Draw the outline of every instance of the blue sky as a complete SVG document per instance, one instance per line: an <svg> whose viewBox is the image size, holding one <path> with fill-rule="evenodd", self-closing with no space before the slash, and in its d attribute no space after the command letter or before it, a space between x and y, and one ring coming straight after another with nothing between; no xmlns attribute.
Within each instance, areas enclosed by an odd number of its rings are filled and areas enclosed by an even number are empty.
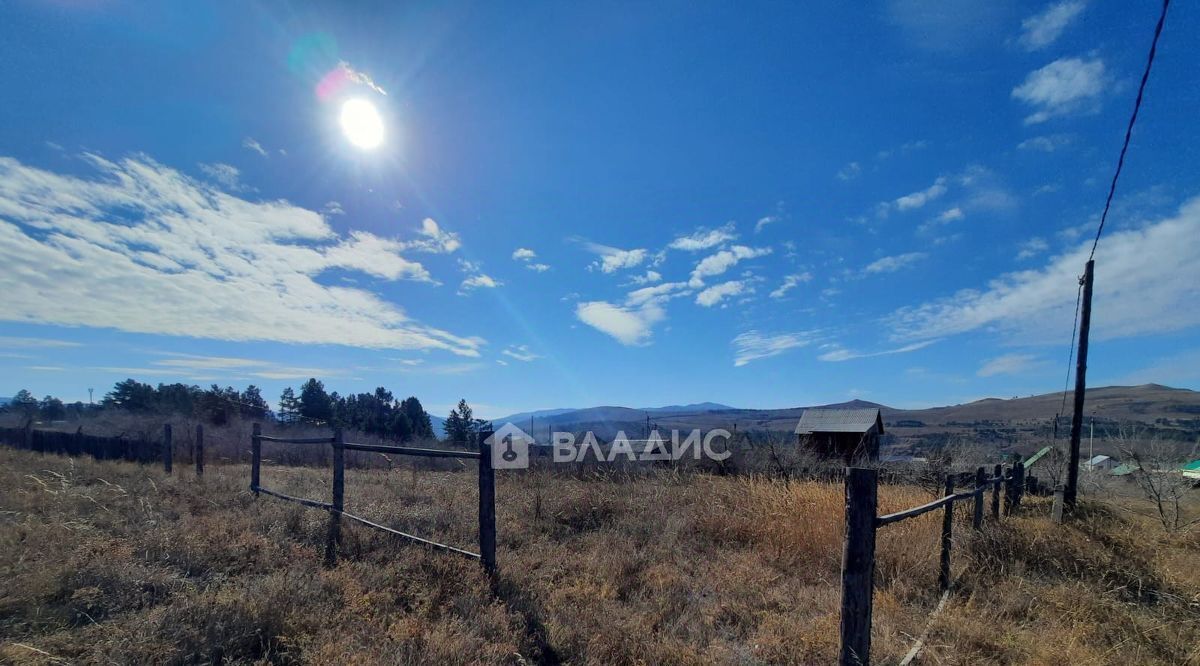
<svg viewBox="0 0 1200 666"><path fill-rule="evenodd" d="M644 406L712 400L745 407L781 407L863 398L901 407L1054 391L1062 387L1076 290L1144 63L1159 3L1042 2L720 3L603 3L441 4L129 3L11 1L0 7L0 90L0 374L0 396L24 389L74 400L129 376L151 382L258 384L269 398L315 374L343 393L384 385L440 414L464 396L486 417L535 408L605 404ZM1090 383L1160 383L1200 387L1200 265L1193 259L1200 234L1198 12L1194 3L1173 6L1098 260ZM381 111L386 137L374 151L355 148L338 127L342 103L365 98Z"/></svg>

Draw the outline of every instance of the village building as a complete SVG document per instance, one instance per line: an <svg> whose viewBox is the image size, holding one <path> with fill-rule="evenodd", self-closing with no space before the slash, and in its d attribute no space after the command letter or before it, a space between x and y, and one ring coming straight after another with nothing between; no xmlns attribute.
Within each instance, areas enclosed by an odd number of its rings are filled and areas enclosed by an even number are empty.
<svg viewBox="0 0 1200 666"><path fill-rule="evenodd" d="M836 408L810 408L804 412L795 431L800 447L814 452L823 457L840 458L848 464L856 460L878 461L880 440L884 433L882 417L879 408L840 409Z"/></svg>

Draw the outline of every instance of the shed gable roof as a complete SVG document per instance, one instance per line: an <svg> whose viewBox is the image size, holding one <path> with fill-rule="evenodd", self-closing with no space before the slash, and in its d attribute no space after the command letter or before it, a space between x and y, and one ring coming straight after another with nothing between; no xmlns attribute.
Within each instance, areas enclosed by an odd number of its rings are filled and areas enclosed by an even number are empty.
<svg viewBox="0 0 1200 666"><path fill-rule="evenodd" d="M810 408L804 412L796 428L796 434L809 434L816 432L865 433L878 423L882 434L881 414L879 408L851 409Z"/></svg>

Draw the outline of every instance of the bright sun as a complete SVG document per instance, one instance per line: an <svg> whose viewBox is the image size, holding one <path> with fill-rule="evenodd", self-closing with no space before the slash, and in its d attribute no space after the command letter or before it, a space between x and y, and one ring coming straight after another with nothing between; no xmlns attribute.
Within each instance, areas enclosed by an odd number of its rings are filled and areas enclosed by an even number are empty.
<svg viewBox="0 0 1200 666"><path fill-rule="evenodd" d="M347 139L354 145L360 148L369 150L378 147L384 140L384 126L382 118L375 106L370 102L361 98L354 98L346 101L342 106L340 116L341 127Z"/></svg>

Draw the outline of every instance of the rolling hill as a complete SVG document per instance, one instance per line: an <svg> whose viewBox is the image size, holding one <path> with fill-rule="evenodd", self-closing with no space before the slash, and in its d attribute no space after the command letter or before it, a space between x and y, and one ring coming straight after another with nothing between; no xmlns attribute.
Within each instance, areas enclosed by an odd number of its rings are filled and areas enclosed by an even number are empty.
<svg viewBox="0 0 1200 666"><path fill-rule="evenodd" d="M576 409L556 409L522 413L492 421L497 426L510 422L529 431L532 417L532 436L543 442L550 431L595 431L599 437L613 438L619 430L634 438L642 436L648 422L662 429L723 428L754 432L792 433L803 411L810 407L878 407L894 443L920 444L961 437L1014 444L1046 437L1053 432L1055 415L1062 408L1062 392L1007 399L989 398L958 405L909 410L858 400L842 403L767 410L741 409L712 402L651 409L605 406ZM1088 389L1084 413L1100 427L1112 428L1121 423L1138 423L1178 440L1200 436L1200 392L1152 384L1136 386L1116 386ZM1070 416L1065 414L1058 427L1065 428ZM1071 407L1068 395L1067 410Z"/></svg>

